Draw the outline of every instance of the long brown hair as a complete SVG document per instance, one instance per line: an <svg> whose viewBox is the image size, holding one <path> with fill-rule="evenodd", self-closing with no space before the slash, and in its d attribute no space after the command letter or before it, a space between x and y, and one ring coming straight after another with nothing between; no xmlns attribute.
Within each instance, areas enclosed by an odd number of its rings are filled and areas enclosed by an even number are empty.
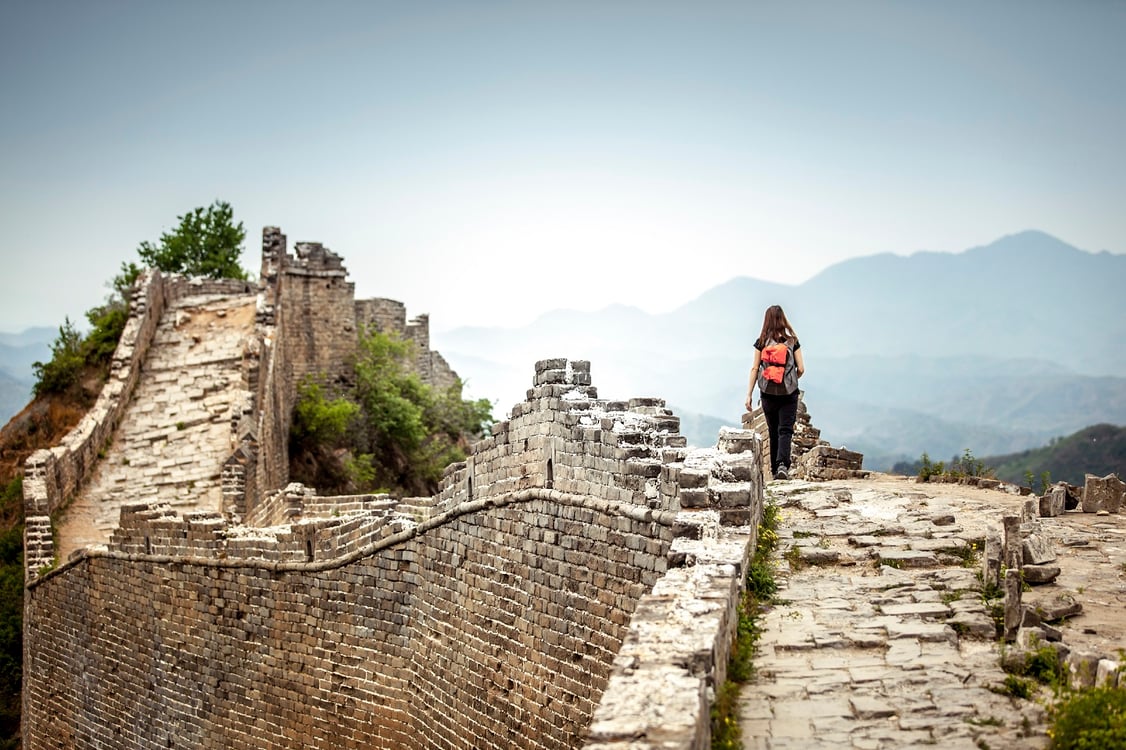
<svg viewBox="0 0 1126 750"><path fill-rule="evenodd" d="M785 342L793 344L797 337L781 306L773 305L766 309L759 341L764 346L769 339L780 343Z"/></svg>

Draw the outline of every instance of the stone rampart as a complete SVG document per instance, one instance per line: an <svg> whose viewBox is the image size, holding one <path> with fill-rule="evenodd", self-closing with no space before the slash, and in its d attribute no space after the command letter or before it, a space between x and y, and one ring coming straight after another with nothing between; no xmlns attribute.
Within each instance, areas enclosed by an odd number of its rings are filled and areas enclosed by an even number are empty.
<svg viewBox="0 0 1126 750"><path fill-rule="evenodd" d="M763 508L757 440L751 433L728 432L714 451L688 451L674 418L659 399L599 400L586 363L550 360L537 365L536 383L508 421L498 423L465 464L450 468L439 496L394 503L384 496L321 498L293 486L260 504L258 523L290 519L290 523L250 527L207 512L175 516L165 505L127 505L108 547L88 549L28 587L23 735L27 748L188 746L192 747L577 748L708 747L710 697L724 674L738 594ZM640 690L646 699L632 715L621 707Z"/></svg>

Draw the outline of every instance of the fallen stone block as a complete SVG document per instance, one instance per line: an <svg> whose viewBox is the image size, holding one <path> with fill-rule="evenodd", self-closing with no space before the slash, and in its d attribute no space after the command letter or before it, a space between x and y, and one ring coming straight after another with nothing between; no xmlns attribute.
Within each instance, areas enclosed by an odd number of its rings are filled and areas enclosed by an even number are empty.
<svg viewBox="0 0 1126 750"><path fill-rule="evenodd" d="M1067 499L1065 503L1065 510L1071 511L1076 509L1081 505L1082 488L1077 487L1069 484L1065 484L1067 495Z"/></svg>
<svg viewBox="0 0 1126 750"><path fill-rule="evenodd" d="M1097 666L1095 684L1099 687L1112 687L1118 684L1121 667L1120 662L1109 659L1100 659Z"/></svg>
<svg viewBox="0 0 1126 750"><path fill-rule="evenodd" d="M1111 513L1118 513L1123 503L1123 495L1126 490L1126 486L1114 473L1101 478L1087 473L1081 503L1082 511L1086 513L1096 513L1100 511L1105 511Z"/></svg>
<svg viewBox="0 0 1126 750"><path fill-rule="evenodd" d="M1025 627L1023 626L1018 629L1016 640L1016 645L1021 649L1028 651L1035 651L1048 641L1047 632L1040 627Z"/></svg>
<svg viewBox="0 0 1126 750"><path fill-rule="evenodd" d="M996 628L992 619L985 612L963 611L956 612L954 616L946 620L947 624L962 637L973 639L987 640L992 641L996 636Z"/></svg>
<svg viewBox="0 0 1126 750"><path fill-rule="evenodd" d="M1067 657L1065 662L1068 668L1072 687L1094 687L1097 675L1100 656L1086 652L1071 652Z"/></svg>
<svg viewBox="0 0 1126 750"><path fill-rule="evenodd" d="M1045 622L1055 622L1067 617L1072 617L1082 612L1082 604L1076 600L1073 594L1066 592L1062 592L1048 599L1037 602L1031 605L1038 616Z"/></svg>
<svg viewBox="0 0 1126 750"><path fill-rule="evenodd" d="M1053 517L1061 515L1066 511L1067 495L1066 485L1057 484L1050 489L1048 493L1041 497L1039 501L1039 511L1041 517Z"/></svg>
<svg viewBox="0 0 1126 750"><path fill-rule="evenodd" d="M1023 565L1042 565L1056 560L1056 555L1051 540L1046 534L1031 533L1022 540Z"/></svg>
<svg viewBox="0 0 1126 750"><path fill-rule="evenodd" d="M1021 567L1025 583L1033 585L1040 585L1052 582L1060 575L1061 569L1058 565L1038 564L1027 564Z"/></svg>

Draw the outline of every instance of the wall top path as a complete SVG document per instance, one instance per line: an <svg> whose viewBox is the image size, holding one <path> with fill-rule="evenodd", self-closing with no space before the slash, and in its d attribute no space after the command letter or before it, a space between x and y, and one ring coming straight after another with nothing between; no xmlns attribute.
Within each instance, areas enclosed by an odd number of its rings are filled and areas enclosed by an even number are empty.
<svg viewBox="0 0 1126 750"><path fill-rule="evenodd" d="M221 471L234 446L232 426L252 396L243 382L243 354L255 332L256 295L192 295L170 302L158 326L143 369L117 429L90 476L58 521L58 556L64 559L81 547L106 543L118 522L121 506L127 502L165 502L184 511L201 510L222 511Z"/></svg>

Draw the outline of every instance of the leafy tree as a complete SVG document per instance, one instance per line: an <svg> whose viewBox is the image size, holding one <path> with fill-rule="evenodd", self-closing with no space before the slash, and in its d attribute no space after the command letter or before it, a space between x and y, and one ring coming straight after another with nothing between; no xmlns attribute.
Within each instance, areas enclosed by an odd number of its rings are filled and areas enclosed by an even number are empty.
<svg viewBox="0 0 1126 750"><path fill-rule="evenodd" d="M36 381L33 391L37 397L48 393L60 393L67 390L78 381L85 364L85 359L82 347L83 339L67 316L64 325L59 327L59 334L51 346L52 358L46 362L33 362Z"/></svg>
<svg viewBox="0 0 1126 750"><path fill-rule="evenodd" d="M247 272L238 264L245 233L242 222L233 224L233 210L228 202L216 201L207 208L200 207L178 217L179 225L172 233L163 233L158 244L145 241L138 248L138 254L145 263L162 271L212 278L226 278L247 279ZM130 268L123 265L126 276Z"/></svg>

